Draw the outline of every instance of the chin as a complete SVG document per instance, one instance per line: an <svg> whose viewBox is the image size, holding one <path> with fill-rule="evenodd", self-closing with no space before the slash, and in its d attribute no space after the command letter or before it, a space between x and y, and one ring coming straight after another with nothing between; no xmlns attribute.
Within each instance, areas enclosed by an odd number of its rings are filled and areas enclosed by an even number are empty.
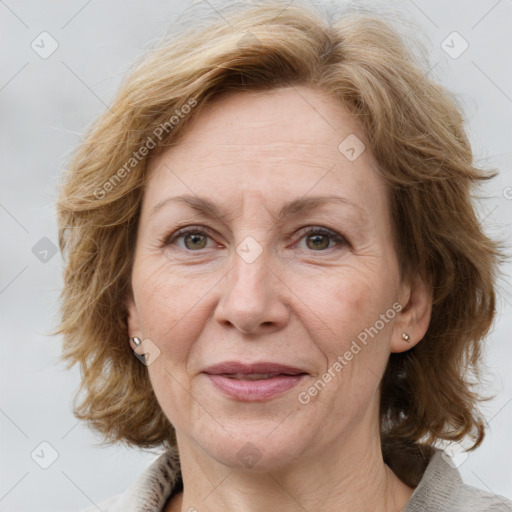
<svg viewBox="0 0 512 512"><path fill-rule="evenodd" d="M269 428L269 422L265 422L265 426L255 425L250 426L237 424L225 429L234 435L232 437L220 427L216 434L208 436L203 439L196 438L196 442L203 447L210 457L231 468L258 472L269 471L276 471L291 466L311 442L292 435L286 429L278 430L274 421Z"/></svg>

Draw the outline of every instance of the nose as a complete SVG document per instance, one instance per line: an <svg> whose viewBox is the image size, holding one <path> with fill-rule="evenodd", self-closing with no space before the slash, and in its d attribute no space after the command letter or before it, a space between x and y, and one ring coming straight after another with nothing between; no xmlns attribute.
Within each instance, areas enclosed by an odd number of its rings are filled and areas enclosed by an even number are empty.
<svg viewBox="0 0 512 512"><path fill-rule="evenodd" d="M286 293L288 289L277 271L269 266L268 258L262 253L252 262L247 261L236 252L232 268L227 274L224 281L224 288L214 315L215 320L225 327L235 328L244 334L251 335L267 334L283 328L288 322L289 316L289 310L286 299Z"/></svg>

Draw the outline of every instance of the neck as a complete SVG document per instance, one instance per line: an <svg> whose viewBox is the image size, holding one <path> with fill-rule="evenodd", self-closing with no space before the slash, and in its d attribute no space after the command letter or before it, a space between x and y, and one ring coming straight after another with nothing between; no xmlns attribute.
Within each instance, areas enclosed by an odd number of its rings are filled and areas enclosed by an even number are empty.
<svg viewBox="0 0 512 512"><path fill-rule="evenodd" d="M177 500L178 511L199 510L206 512L223 511L266 512L271 509L286 512L320 511L325 512L353 511L364 512L397 512L402 511L414 490L398 479L383 461L378 434L370 436L361 429L356 429L345 439L340 439L336 447L330 443L306 456L296 458L287 466L263 470L230 468L208 456L194 443L177 432L184 492Z"/></svg>

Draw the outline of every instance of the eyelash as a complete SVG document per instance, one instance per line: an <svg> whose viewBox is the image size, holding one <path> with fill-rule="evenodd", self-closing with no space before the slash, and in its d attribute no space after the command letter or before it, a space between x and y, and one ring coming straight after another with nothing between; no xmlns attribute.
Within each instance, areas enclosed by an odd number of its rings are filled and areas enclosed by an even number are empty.
<svg viewBox="0 0 512 512"><path fill-rule="evenodd" d="M166 247L172 245L176 240L189 234L194 234L205 235L211 238L211 234L209 229L199 226L189 226L191 227L182 228L167 236L163 240L163 246ZM299 240L312 235L324 235L329 237L339 245L349 245L347 240L342 236L335 232L329 229L321 227L310 227L301 232L302 236ZM320 250L311 252L326 252L337 247L335 246ZM201 252L203 249L195 251L186 249L183 249L189 252Z"/></svg>

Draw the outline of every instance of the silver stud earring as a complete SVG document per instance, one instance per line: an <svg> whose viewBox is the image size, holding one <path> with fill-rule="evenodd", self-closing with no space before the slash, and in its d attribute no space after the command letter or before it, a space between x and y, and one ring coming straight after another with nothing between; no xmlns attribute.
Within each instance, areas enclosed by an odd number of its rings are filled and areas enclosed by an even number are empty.
<svg viewBox="0 0 512 512"><path fill-rule="evenodd" d="M141 345L141 343L142 343L140 339L136 337L132 337L131 340L137 347Z"/></svg>
<svg viewBox="0 0 512 512"><path fill-rule="evenodd" d="M407 333L403 332L401 336L404 341L408 343L410 342L410 337Z"/></svg>

